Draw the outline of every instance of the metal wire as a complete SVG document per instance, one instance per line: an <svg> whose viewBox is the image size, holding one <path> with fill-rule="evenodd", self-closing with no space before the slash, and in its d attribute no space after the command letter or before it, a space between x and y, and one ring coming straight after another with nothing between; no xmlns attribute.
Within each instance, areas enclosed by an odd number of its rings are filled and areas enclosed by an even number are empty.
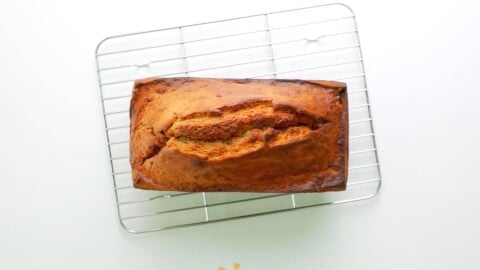
<svg viewBox="0 0 480 270"><path fill-rule="evenodd" d="M191 70L189 72L197 72L234 67L259 63L270 61L286 59L290 58L306 56L319 53L324 53L325 51L319 52L305 53L303 54L286 56L284 57L278 57L277 59L271 58L262 59L258 60L225 65L206 68ZM363 60L358 58L358 60L342 62L333 64L324 65L313 67L301 69L296 69L287 71L279 72L275 72L254 76L249 77L251 78L256 78L274 75L279 74L283 74L303 71L315 69L327 68L335 66L355 63L359 63ZM137 79L128 79L130 80L125 80L109 82L101 84L102 86L109 85L124 83L131 83ZM168 77L174 75L179 75L187 72L175 72L173 73L166 73L158 75L154 75L153 77ZM327 50L330 51L336 51L345 49L347 48L336 48L338 49ZM353 46L346 49L354 48L359 46Z"/></svg>
<svg viewBox="0 0 480 270"><path fill-rule="evenodd" d="M118 214L120 222L125 229L132 233L142 233L183 227L256 216L321 205L330 205L364 200L373 197L378 191L381 181L380 168L366 83L364 66L355 17L349 8L341 4L328 4L317 6L184 26L115 36L107 38L98 45L96 53L98 79L101 92L101 102ZM350 143L356 147L350 150L350 160L356 162L348 167L352 174L347 185L347 191L331 194L312 194L306 197L301 194L257 194L253 197L248 194L223 193L159 192L145 191L134 189L130 180L131 169L128 164L129 155L128 151L129 137L128 100L132 95L125 92L130 90L135 78L151 77L190 76L196 72L219 72L232 68L239 69L250 72L249 78L283 78L288 75L296 77L308 74L330 74L328 79L346 82L348 86L350 117ZM225 23L238 22L251 18L263 18L263 24L256 29L238 29L229 33L190 37L186 36L184 29L192 30L196 27L221 26ZM296 15L300 12L328 12L329 18L316 17L310 21L299 21L279 26L272 24L271 17ZM233 46L226 46L203 52L189 53L189 46L194 44L199 46L204 42L219 42L233 37L241 37L246 42ZM161 33L167 31L177 31L178 41L162 43L156 40L148 45L141 43L151 34ZM163 53L156 53L147 61L143 58L135 56L137 52L156 49L164 47L180 48L181 55L173 56ZM157 64L171 64L176 61L183 61L184 66L183 70L156 74L149 70ZM289 31L285 29L295 29L295 33L300 33L315 26L315 39L308 35L277 40L275 36ZM301 65L289 69L284 67L286 62L306 63L312 57L331 57L329 62L319 62L312 65ZM229 59L228 63L217 64L208 58L222 56L232 52L239 56L245 56L245 60ZM104 43L121 43L125 37L135 41L134 46L117 49L104 48ZM248 58L249 50L266 47L269 51L264 57ZM197 62L204 59L206 66L191 69L189 61L195 58ZM259 72L255 70L255 64L268 64L272 65L270 71ZM252 34L265 34L264 42L248 42ZM277 51L293 46L297 49L293 53L277 55ZM317 44L318 49L307 51L308 44ZM340 40L350 40L354 41L340 46ZM105 80L112 75L123 74L112 78L127 78ZM346 9L348 14L335 11L335 9ZM324 47L324 42L329 42L336 46ZM271 200L278 200L282 203L267 204ZM328 25L330 30L321 30ZM346 56L337 59L334 55ZM146 73L137 73L141 68Z"/></svg>
<svg viewBox="0 0 480 270"><path fill-rule="evenodd" d="M213 37L193 40L187 41L183 41L176 43L170 43L152 46L142 47L133 49L125 50L113 51L106 53L97 53L97 57L108 55L122 53L130 52L163 47L179 45L183 45L187 43L191 43L205 41L209 41L217 39L240 36L243 35L258 33L261 33L266 31L286 29L291 28L310 25L342 20L355 18L352 15L347 17L340 18L311 22L302 24L298 24L286 27L268 28L253 31L243 32L232 34ZM181 26L184 28L189 26Z"/></svg>
<svg viewBox="0 0 480 270"><path fill-rule="evenodd" d="M196 54L188 55L189 59L193 58L202 57L219 54L231 52L236 52L244 50L247 50L269 46L278 45L283 45L291 43L300 42L311 42L313 41L318 42L322 39L343 35L356 33L356 31L348 31L346 32L342 32L323 35L319 37L314 40L310 40L306 38L297 39L285 41L277 42L272 42L270 41L266 43L258 45L242 47L232 49L216 51L212 52ZM120 65L108 67L100 68L99 71L106 71L115 69L130 68L137 68L163 62L179 60L183 59L183 57L172 57L168 58L153 60L147 63L142 64L124 65Z"/></svg>

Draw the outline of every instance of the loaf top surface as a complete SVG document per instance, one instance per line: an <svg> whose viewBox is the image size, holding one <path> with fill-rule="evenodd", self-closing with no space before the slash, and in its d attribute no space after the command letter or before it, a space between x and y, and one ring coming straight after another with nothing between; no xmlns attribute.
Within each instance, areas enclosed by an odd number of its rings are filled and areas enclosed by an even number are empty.
<svg viewBox="0 0 480 270"><path fill-rule="evenodd" d="M325 162L318 162L311 169L327 166L329 161L336 163L344 157L341 149L333 145L344 145L344 138L340 135L346 128L342 122L345 116L346 100L346 84L328 81L274 80L183 78L163 78L136 81L131 104L131 162L136 171L145 174L155 174L150 168L160 160L156 159L174 152L199 161L219 162L261 153L269 149L278 148L279 154L288 152L285 147L318 138L323 138L315 144L326 151L323 158ZM317 156L319 152L308 156Z"/></svg>

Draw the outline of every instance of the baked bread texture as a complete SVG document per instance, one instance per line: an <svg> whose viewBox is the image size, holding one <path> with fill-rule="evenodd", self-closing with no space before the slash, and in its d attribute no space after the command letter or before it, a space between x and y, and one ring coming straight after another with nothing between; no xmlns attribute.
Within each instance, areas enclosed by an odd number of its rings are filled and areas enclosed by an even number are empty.
<svg viewBox="0 0 480 270"><path fill-rule="evenodd" d="M337 191L346 189L348 153L348 118L346 85L338 82L327 81L186 78L153 78L135 81L130 110L130 159L133 181L136 188L157 190L198 192L203 191L267 192L277 193Z"/></svg>

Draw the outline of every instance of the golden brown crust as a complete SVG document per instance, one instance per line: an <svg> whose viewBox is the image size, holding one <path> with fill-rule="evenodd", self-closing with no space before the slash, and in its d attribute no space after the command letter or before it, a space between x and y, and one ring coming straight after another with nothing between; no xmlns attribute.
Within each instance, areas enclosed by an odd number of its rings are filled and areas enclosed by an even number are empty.
<svg viewBox="0 0 480 270"><path fill-rule="evenodd" d="M186 191L238 191L261 192L318 192L345 189L348 164L348 119L346 86L342 83L326 81L229 79L183 78L154 78L136 81L131 102L131 141L130 145L132 172L135 188Z"/></svg>

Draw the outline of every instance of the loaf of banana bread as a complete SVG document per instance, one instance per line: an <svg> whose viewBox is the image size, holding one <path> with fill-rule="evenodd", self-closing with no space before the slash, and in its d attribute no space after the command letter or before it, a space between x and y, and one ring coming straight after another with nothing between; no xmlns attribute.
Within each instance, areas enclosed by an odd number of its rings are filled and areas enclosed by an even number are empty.
<svg viewBox="0 0 480 270"><path fill-rule="evenodd" d="M135 81L131 102L130 157L134 187L144 189L179 191L226 191L249 192L315 192L344 190L347 182L348 142L348 118L346 84L328 81L232 79L184 78L152 78Z"/></svg>

